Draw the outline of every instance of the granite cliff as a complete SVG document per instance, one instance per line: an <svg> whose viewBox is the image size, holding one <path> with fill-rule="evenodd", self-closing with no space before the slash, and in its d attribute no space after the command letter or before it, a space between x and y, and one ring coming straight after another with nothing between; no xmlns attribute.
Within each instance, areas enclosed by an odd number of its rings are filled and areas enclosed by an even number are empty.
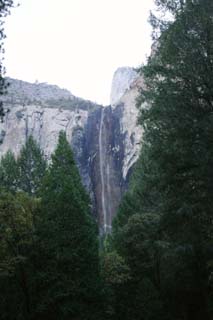
<svg viewBox="0 0 213 320"><path fill-rule="evenodd" d="M30 83L13 79L9 79L10 84L8 94L4 97L5 119L0 125L0 156L10 149L17 155L28 136L32 135L40 145L48 161L57 143L58 135L61 130L66 131L67 137L73 149L83 182L91 196L94 213L97 217L101 232L110 231L112 219L115 213L122 195L127 187L132 166L137 159L139 153L142 130L137 124L137 116L138 112L135 106L135 100L139 89L143 84L142 80L132 68L119 68L115 73L112 83L111 105L104 107L76 97L67 90L44 83Z"/></svg>

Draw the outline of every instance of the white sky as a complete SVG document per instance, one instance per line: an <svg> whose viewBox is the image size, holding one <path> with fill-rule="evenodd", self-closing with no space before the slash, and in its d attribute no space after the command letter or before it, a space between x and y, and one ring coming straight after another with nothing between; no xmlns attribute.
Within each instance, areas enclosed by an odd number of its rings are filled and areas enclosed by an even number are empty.
<svg viewBox="0 0 213 320"><path fill-rule="evenodd" d="M8 76L15 78L32 82L39 81L57 85L68 89L75 95L107 105L109 101L111 84L113 74L118 67L125 66L136 67L145 61L150 52L151 40L151 28L148 22L149 12L153 7L153 0L19 0L20 6L12 10L11 15L6 18L5 31L7 38L5 42L5 64Z"/></svg>

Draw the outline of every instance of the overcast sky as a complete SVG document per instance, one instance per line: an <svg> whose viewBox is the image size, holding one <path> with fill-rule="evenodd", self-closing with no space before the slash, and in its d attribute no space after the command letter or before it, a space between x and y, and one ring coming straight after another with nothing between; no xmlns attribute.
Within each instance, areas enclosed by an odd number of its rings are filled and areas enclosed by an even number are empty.
<svg viewBox="0 0 213 320"><path fill-rule="evenodd" d="M12 10L11 15L6 19L5 30L7 37L5 41L5 64L8 76L15 78L32 82L36 81L59 85L70 90L73 94L105 105L109 104L111 82L113 74L118 67L125 66L136 67L145 61L150 52L151 42L151 28L148 22L149 12L153 7L153 0L19 0L20 6Z"/></svg>

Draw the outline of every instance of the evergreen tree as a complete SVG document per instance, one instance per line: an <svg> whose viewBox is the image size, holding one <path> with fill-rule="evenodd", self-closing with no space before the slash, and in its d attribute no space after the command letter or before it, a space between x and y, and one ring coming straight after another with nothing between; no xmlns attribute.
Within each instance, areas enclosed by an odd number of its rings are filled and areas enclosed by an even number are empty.
<svg viewBox="0 0 213 320"><path fill-rule="evenodd" d="M213 89L213 26L212 22L213 6L212 1L187 1L173 1L174 6L172 10L175 19L162 34L156 54L143 69L147 89L143 93L142 101L146 101L149 107L141 110L141 120L145 129L145 139L148 146L148 158L156 172L148 177L146 188L151 185L151 189L144 189L152 192L157 185L158 195L151 205L150 210L157 209L161 216L161 225L167 238L170 242L169 258L166 262L176 266L170 270L169 276L166 280L168 305L173 306L173 316L189 319L209 319L207 306L208 278L207 261L212 255L208 249L210 241L211 228L209 223L212 219L212 197L213 153L212 134L213 122L212 115ZM171 1L157 1L165 8L170 10ZM172 283L175 278L175 285Z"/></svg>
<svg viewBox="0 0 213 320"><path fill-rule="evenodd" d="M111 319L109 320L117 319L117 320L121 319L125 319L126 308L122 306L124 301L123 297L124 295L127 299L128 293L126 289L130 278L130 271L124 259L114 251L110 252L106 251L102 252L101 261L101 274L103 282L104 300L103 308L104 310L104 319ZM125 300L128 301L128 299Z"/></svg>
<svg viewBox="0 0 213 320"><path fill-rule="evenodd" d="M37 271L35 267L35 253L37 249L36 242L35 228L36 224L37 214L39 207L39 202L35 199L30 198L27 194L19 193L13 195L9 193L1 192L0 199L0 285L1 289L0 298L0 312L2 320L11 320L15 319L20 320L27 320L34 319L35 304L37 293L34 278L34 276Z"/></svg>
<svg viewBox="0 0 213 320"><path fill-rule="evenodd" d="M25 145L21 149L19 157L17 161L19 170L19 183L18 185L20 189L26 192L30 195L38 195L41 185L46 169L46 162L39 146L31 135L27 140Z"/></svg>
<svg viewBox="0 0 213 320"><path fill-rule="evenodd" d="M164 302L162 294L161 274L162 268L162 262L165 250L168 246L167 242L161 240L160 223L160 216L157 214L143 212L141 202L139 206L139 199L136 194L132 193L128 195L130 202L126 197L120 208L118 214L113 223L112 243L113 247L125 261L130 271L129 273L130 277L119 292L116 286L112 286L113 291L116 296L117 303L115 308L116 312L116 319L142 319L146 320L157 319L170 319L168 310L164 306ZM139 213L132 214L135 208ZM134 200L138 201L138 207L134 202Z"/></svg>
<svg viewBox="0 0 213 320"><path fill-rule="evenodd" d="M42 266L42 276L41 281L45 279L43 290L41 293L41 311L40 319L48 317L52 319L96 319L99 295L99 261L98 252L97 229L89 210L89 199L81 182L80 176L76 167L71 149L66 139L65 133L61 132L59 136L58 144L54 154L52 156L52 162L43 185L42 194L42 205L40 233L41 244L43 252Z"/></svg>
<svg viewBox="0 0 213 320"><path fill-rule="evenodd" d="M156 0L159 9L172 13L173 17L171 21L163 21L152 16L151 21L155 29L154 35L159 37L155 52L141 71L145 79L145 88L141 94L138 104L141 112L140 121L144 128L143 145L141 154L130 192L126 195L113 226L113 240L119 254L124 257L132 271L133 278L137 280L137 274L144 279L139 270L143 271L148 261L147 275L150 282L150 289L154 282L152 268L155 264L154 254L150 256L150 252L156 252L158 257L158 280L157 295L162 303L163 309L169 311L163 315L163 319L184 319L191 320L210 319L212 315L211 293L209 285L209 275L208 265L212 258L212 228L211 224L212 218L213 145L212 141L213 129L212 107L213 103L213 2L209 0L186 1L176 0ZM147 213L156 223L156 236L148 233L149 255L143 256L144 249L143 226ZM141 286L141 297L133 308L133 318L138 320L138 314L134 313L137 308L141 308L146 290ZM149 319L150 313L144 314L144 319ZM159 319L161 315L157 314L152 319ZM134 251L137 247L141 248L140 252ZM137 284L132 290L137 290Z"/></svg>
<svg viewBox="0 0 213 320"><path fill-rule="evenodd" d="M10 151L9 151L3 156L2 156L0 164L0 186L6 190L14 193L17 189L18 179L18 168L16 160L14 154Z"/></svg>

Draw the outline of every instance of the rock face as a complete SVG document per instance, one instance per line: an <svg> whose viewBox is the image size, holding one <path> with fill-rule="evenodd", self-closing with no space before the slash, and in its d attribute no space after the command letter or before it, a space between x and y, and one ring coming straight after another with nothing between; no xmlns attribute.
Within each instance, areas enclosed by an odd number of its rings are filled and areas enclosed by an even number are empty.
<svg viewBox="0 0 213 320"><path fill-rule="evenodd" d="M140 146L142 134L142 128L137 125L138 110L136 107L136 101L139 91L144 85L143 78L138 75L133 69L128 67L129 68L120 68L115 72L112 83L111 101L111 105L113 110L120 109L120 119L119 123L120 127L120 132L123 137L124 152L123 156L122 169L122 175L124 180L126 180L128 175L129 170L136 161L140 150Z"/></svg>
<svg viewBox="0 0 213 320"><path fill-rule="evenodd" d="M54 108L45 108L31 104L26 106L21 105L13 106L5 116L4 123L0 125L1 131L6 133L3 138L3 142L0 146L0 153L3 154L9 149L13 150L13 151L17 156L21 147L25 142L28 136L31 135L35 138L42 148L47 159L50 159L51 154L54 150L58 139L58 135L61 130L65 130L67 134L67 138L71 141L74 134L77 128L83 128L87 121L89 111L76 109L72 111Z"/></svg>
<svg viewBox="0 0 213 320"><path fill-rule="evenodd" d="M122 195L127 187L131 168L137 159L139 153L142 131L140 127L136 125L138 112L135 106L135 99L138 94L138 89L143 85L142 80L132 68L121 68L114 74L112 90L112 106L104 107L73 96L69 91L45 84L32 84L18 80L9 79L11 84L9 88L8 95L4 97L5 115L4 122L0 124L0 156L10 149L17 155L28 136L32 135L40 145L46 157L49 161L56 146L59 132L64 130L73 149L82 179L92 199L93 209L98 221L101 232L110 231L112 219L115 214Z"/></svg>
<svg viewBox="0 0 213 320"><path fill-rule="evenodd" d="M110 103L112 107L115 107L118 103L120 99L124 94L126 91L130 89L130 86L135 79L139 77L138 76L137 72L133 69L129 67L121 67L123 68L118 68L114 74L112 82L111 92L110 99Z"/></svg>

